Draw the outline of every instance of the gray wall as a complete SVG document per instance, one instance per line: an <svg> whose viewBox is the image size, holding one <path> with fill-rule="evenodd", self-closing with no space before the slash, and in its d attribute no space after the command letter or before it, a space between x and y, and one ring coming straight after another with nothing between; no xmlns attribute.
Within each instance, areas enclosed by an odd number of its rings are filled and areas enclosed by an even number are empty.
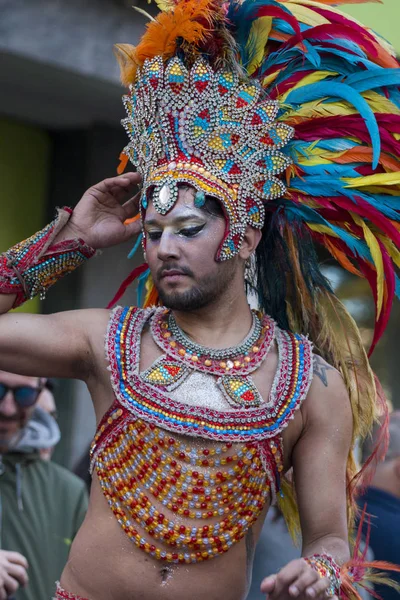
<svg viewBox="0 0 400 600"><path fill-rule="evenodd" d="M49 175L48 221L53 218L55 206L65 205L74 206L86 188L103 178L115 174L119 153L128 141L119 121L124 115L121 98L124 91L119 81L119 71L113 52L113 45L118 42L135 44L144 30L147 18L130 8L136 1L114 0L0 0L0 75L1 81L0 116L39 126L50 133L52 141L52 165ZM122 248L110 249L54 287L43 304L43 311L47 312L92 307L104 307L135 264L125 258L132 244L127 244ZM57 393L60 421L63 437L55 456L57 461L72 466L86 449L94 430L94 416L89 397L84 385L77 382L62 382ZM134 300L131 292L127 302ZM147 9L147 2L141 5Z"/></svg>

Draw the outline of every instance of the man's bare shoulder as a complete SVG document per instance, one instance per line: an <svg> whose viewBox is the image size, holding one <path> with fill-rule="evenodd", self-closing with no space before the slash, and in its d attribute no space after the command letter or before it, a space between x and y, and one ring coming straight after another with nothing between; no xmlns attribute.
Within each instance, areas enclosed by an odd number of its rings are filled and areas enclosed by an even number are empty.
<svg viewBox="0 0 400 600"><path fill-rule="evenodd" d="M313 356L313 371L314 379L318 378L324 387L327 388L335 384L339 383L339 380L343 381L342 377L339 371L320 356L314 353Z"/></svg>
<svg viewBox="0 0 400 600"><path fill-rule="evenodd" d="M313 377L309 392L302 406L302 411L305 423L326 424L329 428L330 424L334 427L352 422L351 406L347 389L341 373L320 356L314 353L313 358Z"/></svg>

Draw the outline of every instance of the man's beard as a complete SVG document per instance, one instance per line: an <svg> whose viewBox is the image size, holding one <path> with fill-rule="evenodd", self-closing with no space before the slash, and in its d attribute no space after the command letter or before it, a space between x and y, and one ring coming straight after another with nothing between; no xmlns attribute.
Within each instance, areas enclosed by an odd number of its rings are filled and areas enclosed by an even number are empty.
<svg viewBox="0 0 400 600"><path fill-rule="evenodd" d="M197 286L194 286L189 290L182 292L167 292L155 283L158 294L161 301L164 306L173 310L182 311L192 311L201 309L212 304L218 300L223 292L232 281L235 268L234 264L228 261L218 270L218 274L208 275L201 279Z"/></svg>

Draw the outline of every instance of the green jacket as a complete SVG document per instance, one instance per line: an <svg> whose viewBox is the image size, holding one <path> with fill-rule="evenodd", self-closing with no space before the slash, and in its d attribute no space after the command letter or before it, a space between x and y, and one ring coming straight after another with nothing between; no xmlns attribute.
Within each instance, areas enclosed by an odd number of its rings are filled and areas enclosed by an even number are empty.
<svg viewBox="0 0 400 600"><path fill-rule="evenodd" d="M13 452L2 456L2 464L0 468L3 472L0 477L1 517L1 549L16 551L25 556L29 564L29 583L27 588L18 590L15 600L51 600L55 590L55 581L59 579L67 560L71 543L83 520L87 509L87 493L84 483L69 471L53 462L41 460L37 452L25 453Z"/></svg>

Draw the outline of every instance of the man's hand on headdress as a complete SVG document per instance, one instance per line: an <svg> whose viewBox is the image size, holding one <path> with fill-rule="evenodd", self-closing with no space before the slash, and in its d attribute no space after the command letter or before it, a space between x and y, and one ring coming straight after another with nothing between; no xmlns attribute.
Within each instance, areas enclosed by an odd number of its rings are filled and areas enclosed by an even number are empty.
<svg viewBox="0 0 400 600"><path fill-rule="evenodd" d="M128 172L122 175L104 180L93 186L86 191L75 208L67 225L62 231L56 241L74 238L81 238L90 246L96 249L107 248L128 240L139 233L141 228L140 219L134 219L139 212L140 193L133 194L141 182L141 177L139 173Z"/></svg>

